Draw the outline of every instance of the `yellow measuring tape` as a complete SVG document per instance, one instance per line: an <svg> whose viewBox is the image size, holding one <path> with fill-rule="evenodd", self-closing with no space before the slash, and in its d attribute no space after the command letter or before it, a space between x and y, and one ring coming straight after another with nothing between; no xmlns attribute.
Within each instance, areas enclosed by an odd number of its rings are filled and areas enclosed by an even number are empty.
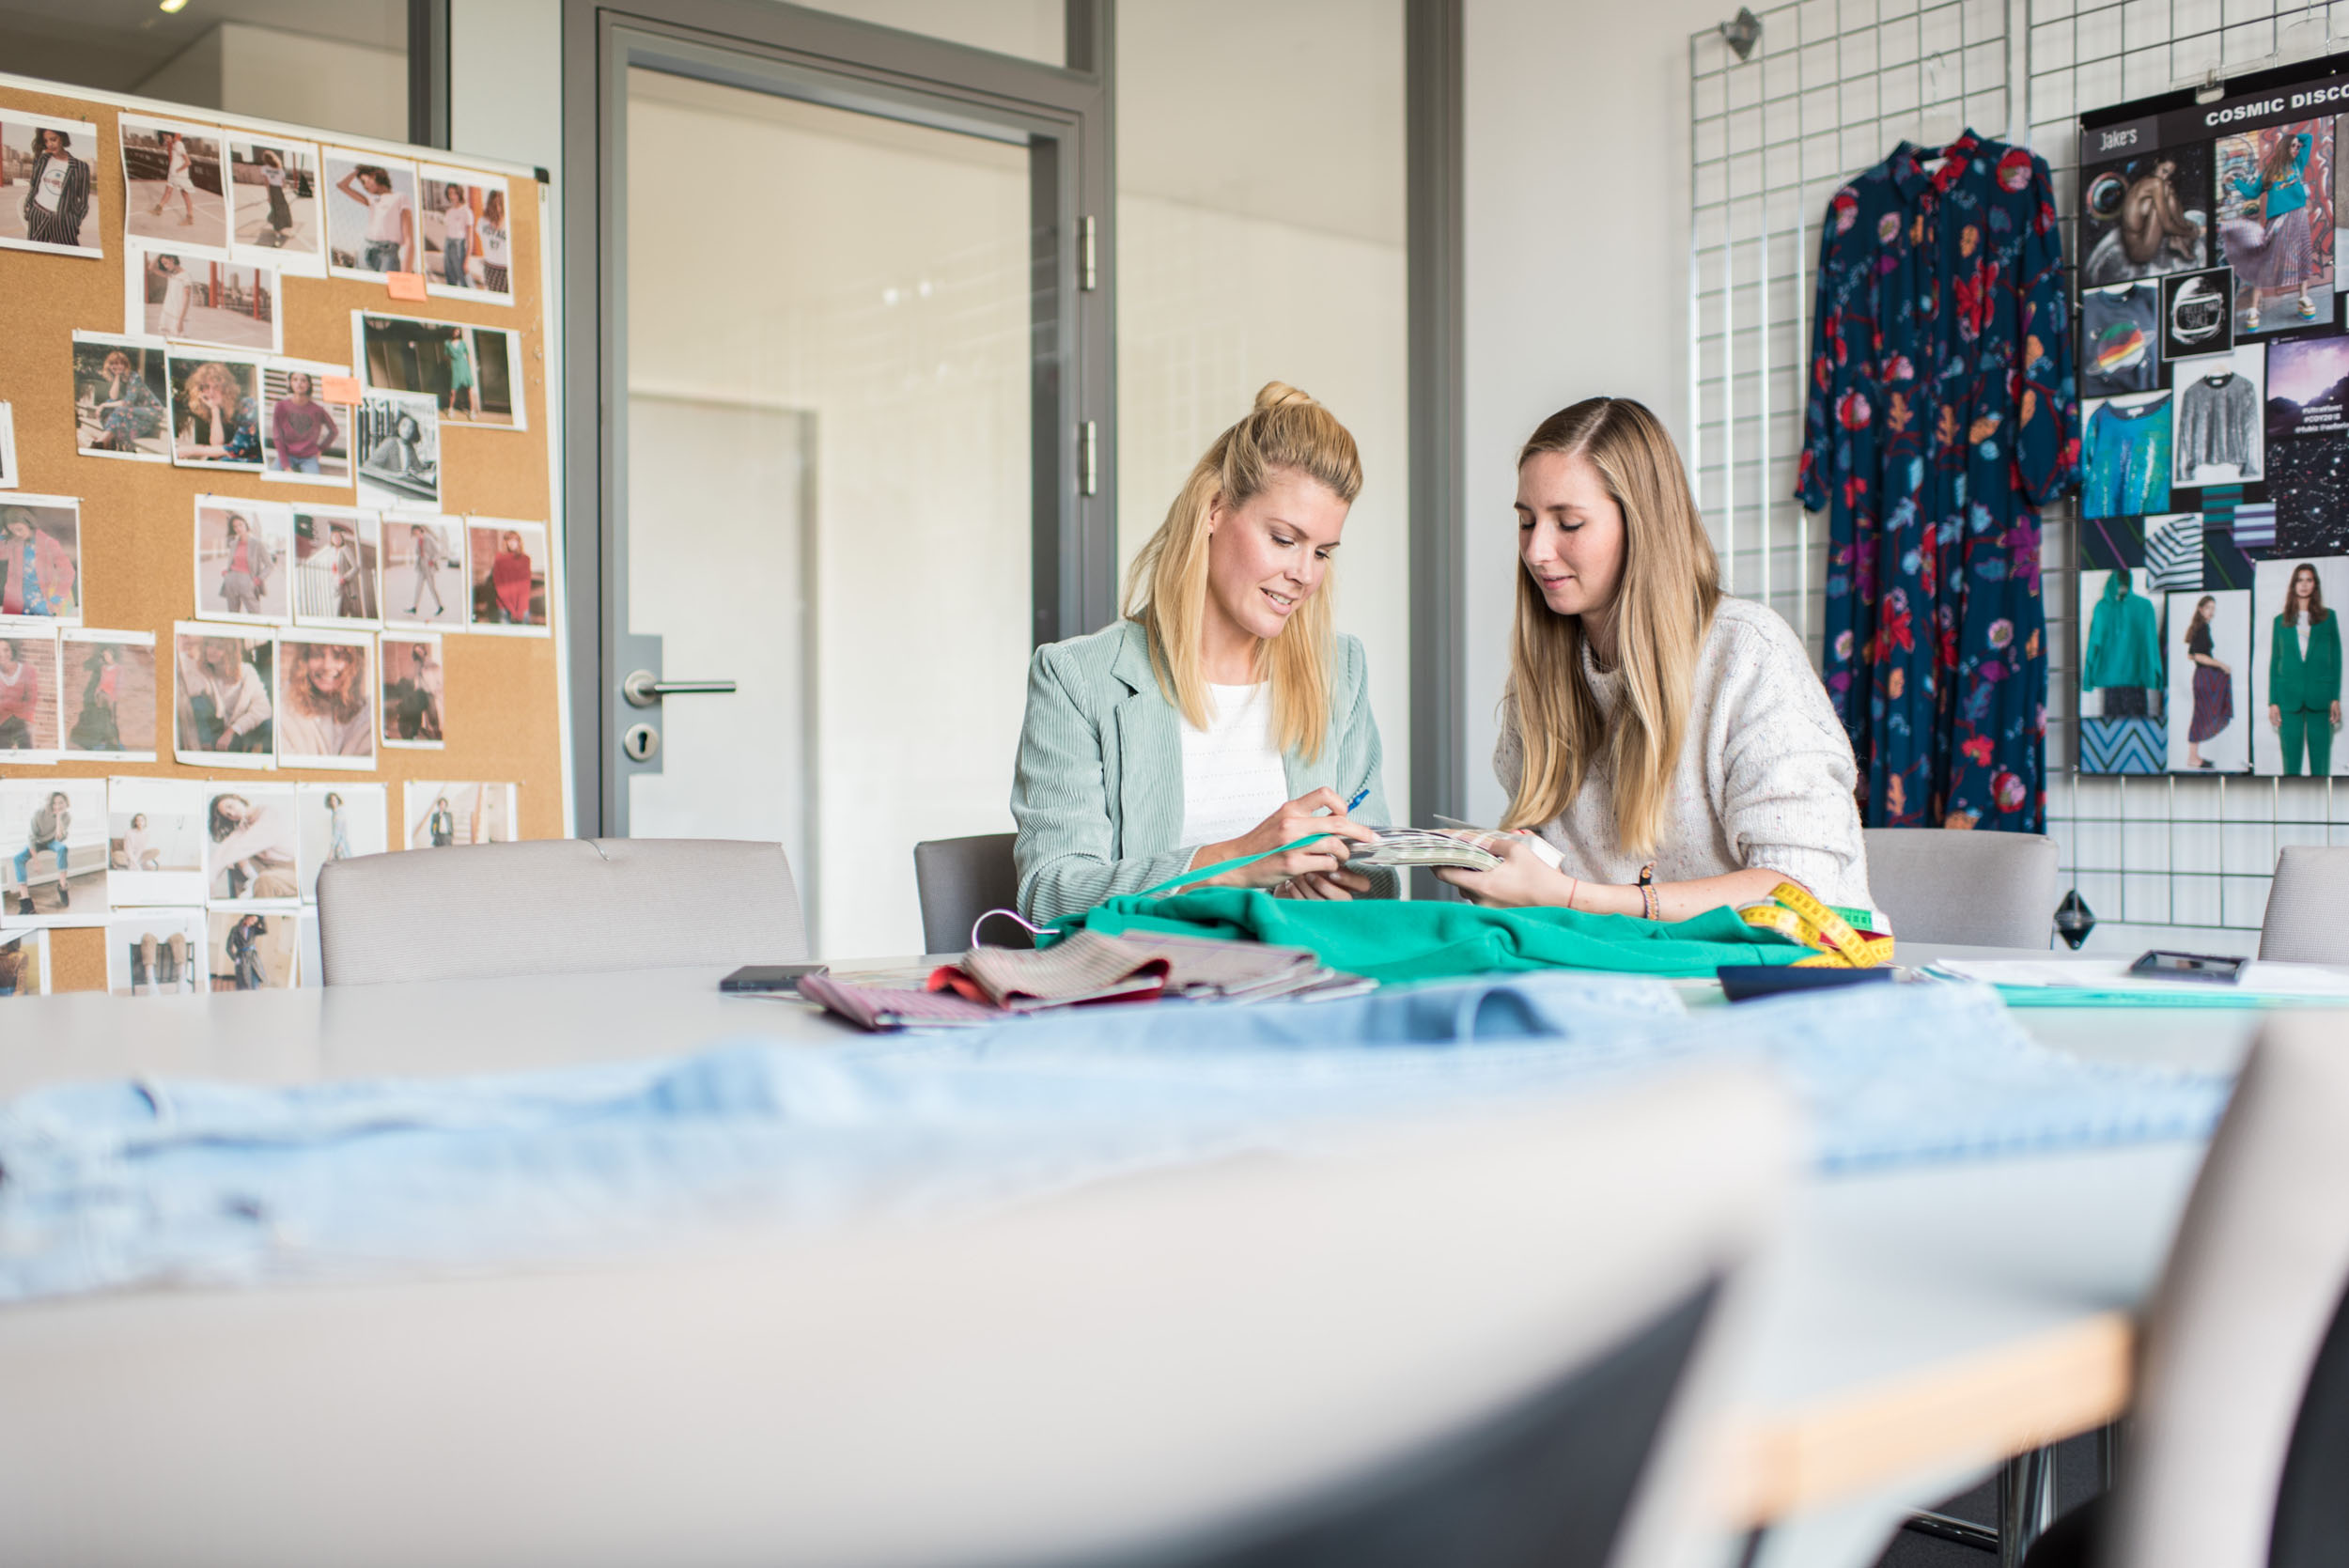
<svg viewBox="0 0 2349 1568"><path fill-rule="evenodd" d="M1867 969L1890 963L1895 949L1892 937L1858 932L1844 918L1796 884L1782 881L1772 890L1771 901L1740 907L1738 914L1748 925L1774 931L1815 952L1813 956L1797 961L1795 967Z"/></svg>

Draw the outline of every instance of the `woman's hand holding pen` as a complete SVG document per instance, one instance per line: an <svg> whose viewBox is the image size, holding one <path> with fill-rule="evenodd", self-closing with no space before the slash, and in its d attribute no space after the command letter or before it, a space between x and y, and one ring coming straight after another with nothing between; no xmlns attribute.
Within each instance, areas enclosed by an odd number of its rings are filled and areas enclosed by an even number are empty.
<svg viewBox="0 0 2349 1568"><path fill-rule="evenodd" d="M1316 834L1332 835L1243 866L1199 884L1266 888L1293 883L1285 892L1293 897L1345 898L1371 890L1367 877L1343 869L1352 843L1375 844L1376 832L1347 816L1346 804L1333 790L1324 786L1285 803L1241 838L1204 846L1193 859L1197 866L1265 853Z"/></svg>

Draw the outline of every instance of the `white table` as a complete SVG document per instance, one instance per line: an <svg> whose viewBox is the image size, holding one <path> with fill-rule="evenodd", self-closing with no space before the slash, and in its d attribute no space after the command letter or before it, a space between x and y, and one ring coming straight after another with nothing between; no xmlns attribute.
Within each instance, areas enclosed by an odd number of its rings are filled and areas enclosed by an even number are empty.
<svg viewBox="0 0 2349 1568"><path fill-rule="evenodd" d="M1757 1343L1735 1427L1727 1511L1733 1521L1774 1521L1769 1561L1867 1561L1899 1516L2021 1450L2101 1424L2126 1402L2131 1314L2155 1279L2201 1156L2199 1147L2167 1144L2037 1157L1947 1164L1809 1183L1798 1204L1788 1244L1761 1288ZM754 1033L820 1049L849 1032L803 1002L720 996L717 968L584 976L128 1000L79 993L1 1003L0 1097L57 1079L162 1074L260 1082L521 1069L678 1051ZM2225 1070L2247 1048L2261 1016L2250 1011L2019 1010L2015 1017L2040 1040L2088 1055ZM1902 962L1997 952L1908 947ZM0 1367L9 1360L16 1316L0 1312Z"/></svg>

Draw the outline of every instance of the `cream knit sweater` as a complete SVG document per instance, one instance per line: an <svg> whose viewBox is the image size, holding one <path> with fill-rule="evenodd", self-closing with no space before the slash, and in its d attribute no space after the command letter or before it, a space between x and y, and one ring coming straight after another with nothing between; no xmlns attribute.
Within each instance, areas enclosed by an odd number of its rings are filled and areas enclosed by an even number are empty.
<svg viewBox="0 0 2349 1568"><path fill-rule="evenodd" d="M1784 873L1828 903L1873 908L1855 794L1856 768L1850 744L1815 670L1792 629L1775 612L1750 601L1723 597L1698 660L1688 728L1660 824L1655 858L1657 882L1690 881L1759 866ZM1620 846L1613 815L1611 769L1601 758L1564 814L1536 831L1562 853L1564 871L1584 880L1634 883L1644 860ZM1504 703L1494 767L1502 787L1514 796L1522 773L1522 747L1513 705ZM1611 713L1620 696L1620 675L1595 668L1585 644L1582 670L1603 711Z"/></svg>

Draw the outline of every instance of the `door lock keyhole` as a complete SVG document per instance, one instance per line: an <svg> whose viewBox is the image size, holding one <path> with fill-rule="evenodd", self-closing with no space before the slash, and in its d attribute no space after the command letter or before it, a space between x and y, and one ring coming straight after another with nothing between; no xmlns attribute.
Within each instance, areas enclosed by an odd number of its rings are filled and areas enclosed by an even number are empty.
<svg viewBox="0 0 2349 1568"><path fill-rule="evenodd" d="M622 750L630 760L640 763L649 762L658 753L661 745L661 733L650 724L641 722L628 727L621 739Z"/></svg>

